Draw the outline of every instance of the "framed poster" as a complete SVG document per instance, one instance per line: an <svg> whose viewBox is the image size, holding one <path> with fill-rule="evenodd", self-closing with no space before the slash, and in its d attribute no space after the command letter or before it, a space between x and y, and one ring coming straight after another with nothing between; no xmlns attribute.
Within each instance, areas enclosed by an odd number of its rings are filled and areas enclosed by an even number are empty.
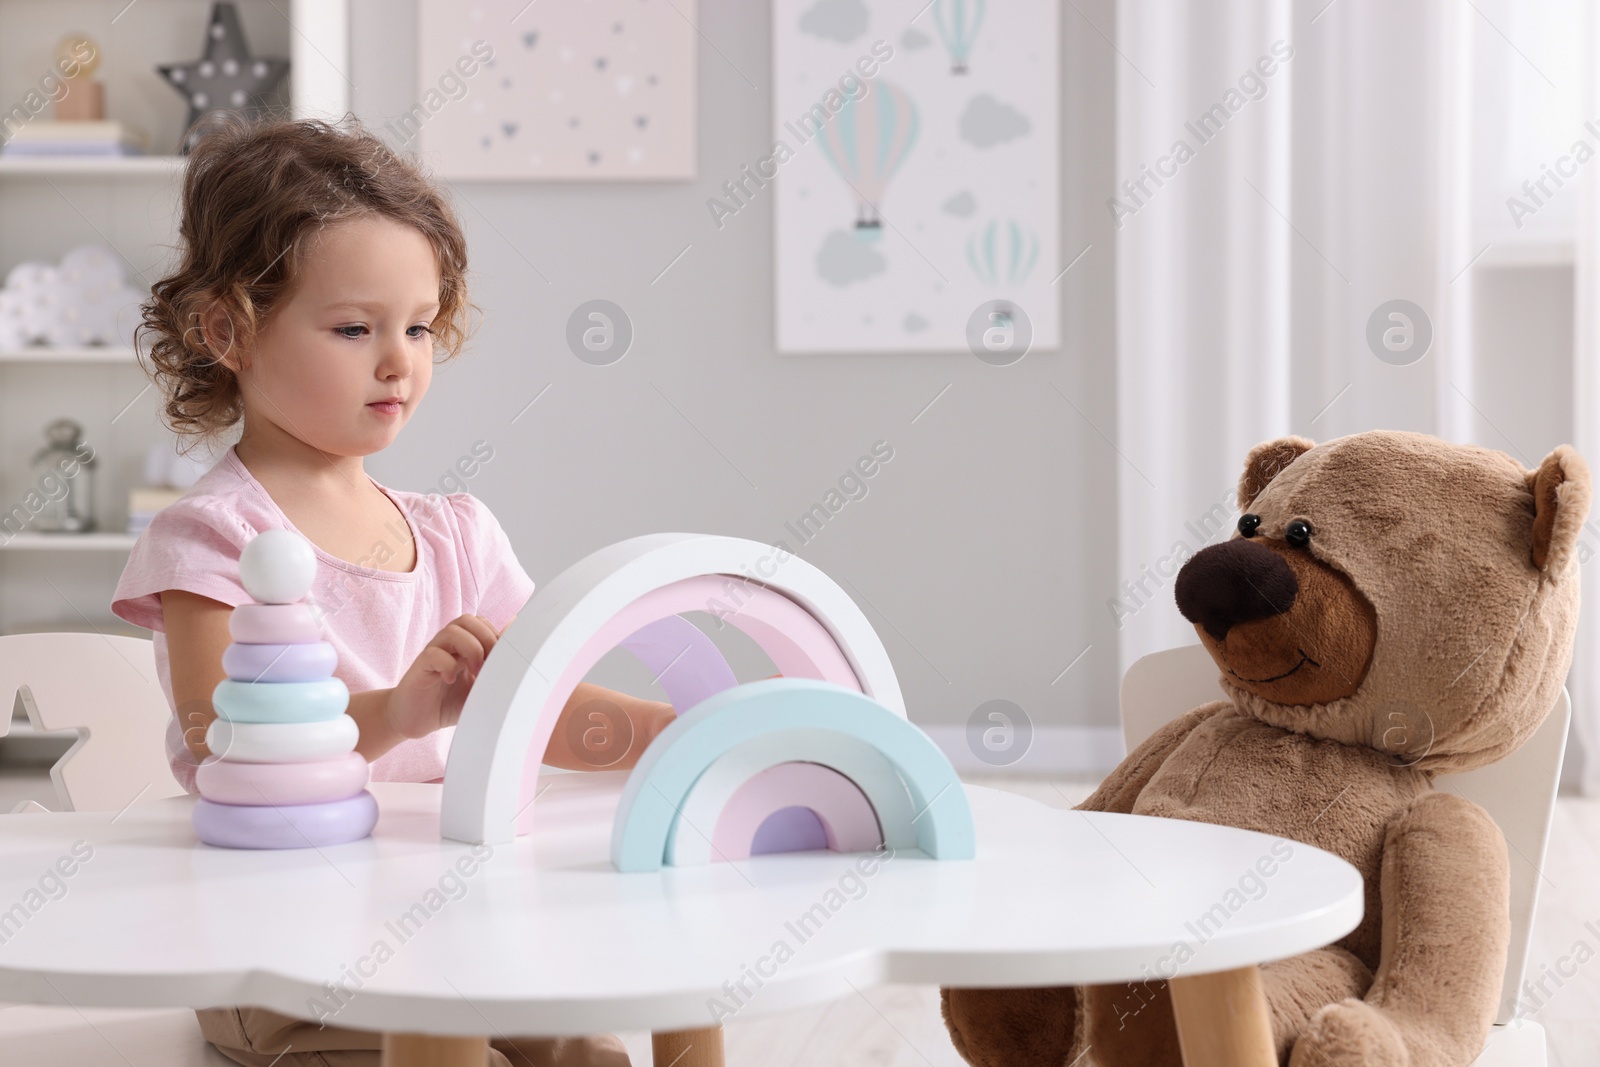
<svg viewBox="0 0 1600 1067"><path fill-rule="evenodd" d="M388 123L391 140L415 144L434 172L451 179L686 179L695 177L696 0L596 0L531 3L527 0L419 0L419 98L411 110Z"/></svg>
<svg viewBox="0 0 1600 1067"><path fill-rule="evenodd" d="M775 184L776 347L782 352L963 350L973 348L974 324L993 322L992 308L1004 309L1029 330L1033 349L1059 346L1059 181L1057 4L964 0L774 0L774 144L749 170ZM732 214L741 195L760 195L748 180L725 193Z"/></svg>

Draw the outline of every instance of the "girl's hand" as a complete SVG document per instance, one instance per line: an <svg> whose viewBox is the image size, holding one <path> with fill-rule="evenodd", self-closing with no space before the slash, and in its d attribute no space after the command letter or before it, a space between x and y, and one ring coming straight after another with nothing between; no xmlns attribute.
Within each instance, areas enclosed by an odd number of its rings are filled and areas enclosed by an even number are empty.
<svg viewBox="0 0 1600 1067"><path fill-rule="evenodd" d="M458 722L462 707L476 677L501 633L480 615L464 614L443 628L422 651L390 694L387 711L390 726L406 739L419 738Z"/></svg>
<svg viewBox="0 0 1600 1067"><path fill-rule="evenodd" d="M669 703L632 698L626 707L626 714L631 724L631 742L625 756L611 763L593 766L585 769L605 770L630 769L635 766L650 743L669 725L677 718L673 706Z"/></svg>
<svg viewBox="0 0 1600 1067"><path fill-rule="evenodd" d="M642 703L636 713L636 717L639 723L636 733L637 741L633 750L625 760L622 766L631 767L635 765L643 752L656 737L677 718L673 704L652 701Z"/></svg>
<svg viewBox="0 0 1600 1067"><path fill-rule="evenodd" d="M677 716L671 703L647 700L587 683L580 683L553 731L543 759L549 765L575 771L603 771L629 769L635 766L646 748Z"/></svg>

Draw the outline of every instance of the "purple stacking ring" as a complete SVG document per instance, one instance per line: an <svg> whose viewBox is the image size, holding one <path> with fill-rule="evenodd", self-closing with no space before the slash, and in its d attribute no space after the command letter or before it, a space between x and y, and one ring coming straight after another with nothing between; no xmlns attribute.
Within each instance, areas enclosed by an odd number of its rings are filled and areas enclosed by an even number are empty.
<svg viewBox="0 0 1600 1067"><path fill-rule="evenodd" d="M224 650L221 663L229 679L251 682L301 682L320 681L332 677L337 664L337 653L333 645L325 640L308 643L284 644L258 644L232 643Z"/></svg>
<svg viewBox="0 0 1600 1067"><path fill-rule="evenodd" d="M333 845L357 840L368 836L377 822L379 813L375 797L367 789L347 799L315 804L266 806L250 806L219 804L201 797L196 799L191 817L200 840L213 846L242 849L292 849Z"/></svg>

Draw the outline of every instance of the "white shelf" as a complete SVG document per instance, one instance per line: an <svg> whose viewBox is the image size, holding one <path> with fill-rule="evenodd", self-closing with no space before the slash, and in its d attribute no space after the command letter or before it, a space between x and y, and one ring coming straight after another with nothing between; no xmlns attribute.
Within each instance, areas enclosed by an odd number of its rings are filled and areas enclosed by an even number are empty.
<svg viewBox="0 0 1600 1067"><path fill-rule="evenodd" d="M184 165L185 156L151 156L119 157L32 157L0 156L0 177L137 177L142 176L164 178L177 175Z"/></svg>
<svg viewBox="0 0 1600 1067"><path fill-rule="evenodd" d="M19 349L0 349L0 362L35 363L40 364L70 362L95 363L136 363L135 350L129 347L111 346L74 348L42 346Z"/></svg>
<svg viewBox="0 0 1600 1067"><path fill-rule="evenodd" d="M130 551L138 536L124 532L101 532L82 534L52 534L32 532L21 532L4 541L0 541L0 550L15 551Z"/></svg>
<svg viewBox="0 0 1600 1067"><path fill-rule="evenodd" d="M148 130L155 154L127 156L29 156L0 154L0 197L11 210L7 223L24 226L28 233L0 232L0 279L22 257L55 261L72 241L93 239L80 231L86 222L106 245L128 225L136 232L165 215L171 219L166 241L177 228L177 205L171 201L181 184L188 157L177 153L177 132L163 116L178 116L187 105L158 80L152 83L148 63L136 70L104 78L112 104L108 116ZM271 0L271 12L263 4L257 12L271 21L284 20L290 28L285 46L251 38L250 45L264 55L284 55L291 63L283 92L294 118L319 117L335 120L350 110L349 0ZM13 537L0 528L0 562L13 561L0 581L0 596L10 616L34 606L13 600L22 567L96 565L89 570L106 578L98 565L132 549L138 536L121 530L80 534L46 534L27 529ZM133 347L117 346L65 348L38 346L0 351L0 389L19 393L8 406L17 408L28 391L86 387L82 371L139 365ZM150 13L142 3L130 15L141 27L130 46L161 48L152 56L182 63L201 47L211 4L186 0ZM30 2L21 29L48 23L49 4ZM86 214L73 205L91 192L105 193L104 206ZM115 103L135 93L152 97L123 112ZM67 203L50 193L47 183L65 184ZM12 723L11 737L15 740L31 730L21 721ZM115 633L125 622L97 619L95 624ZM109 18L126 3L119 0L103 13ZM115 482L110 488L114 497L125 489ZM7 38L6 58L16 58ZM102 553L101 559L71 553ZM54 559L28 553L58 553ZM64 10L85 5L55 4ZM111 30L129 28L127 19ZM122 251L133 253L124 238Z"/></svg>
<svg viewBox="0 0 1600 1067"><path fill-rule="evenodd" d="M1575 243L1571 240L1525 240L1507 239L1492 243L1473 266L1492 268L1519 267L1572 266L1575 261Z"/></svg>

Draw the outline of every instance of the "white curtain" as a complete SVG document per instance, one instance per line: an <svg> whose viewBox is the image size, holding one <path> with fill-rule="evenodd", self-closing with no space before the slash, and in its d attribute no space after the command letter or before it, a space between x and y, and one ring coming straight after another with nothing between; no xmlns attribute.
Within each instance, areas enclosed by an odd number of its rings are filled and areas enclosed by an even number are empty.
<svg viewBox="0 0 1600 1067"><path fill-rule="evenodd" d="M1600 161L1594 161L1579 175L1574 270L1573 445L1590 462L1594 476L1600 477L1600 305L1600 173ZM1582 752L1575 779L1585 795L1600 795L1600 587L1593 578L1597 564L1592 559L1584 559L1582 600L1572 674L1568 682L1574 708L1573 732ZM1573 31L1581 34L1587 56L1600 56L1600 11L1586 4L1583 18ZM1581 113L1600 117L1600 76L1591 62L1584 71ZM1600 553L1600 514L1592 514L1583 538L1592 553Z"/></svg>
<svg viewBox="0 0 1600 1067"><path fill-rule="evenodd" d="M1194 641L1193 629L1178 615L1172 599L1172 577L1184 558L1237 521L1229 495L1248 447L1290 430L1292 360L1289 316L1293 234L1278 212L1292 212L1290 119L1294 89L1289 74L1298 54L1283 63L1271 52L1275 40L1292 48L1287 3L1239 2L1208 8L1150 0L1122 0L1117 9L1117 186L1107 206L1116 226L1119 488L1119 618L1122 670L1145 653ZM1245 71L1254 71L1262 89L1237 86Z"/></svg>
<svg viewBox="0 0 1600 1067"><path fill-rule="evenodd" d="M1116 606L1123 669L1146 652L1196 641L1172 600L1172 574L1185 556L1228 535L1238 515L1230 496L1250 446L1291 431L1318 441L1370 428L1412 429L1464 441L1483 430L1474 419L1471 338L1473 236L1470 220L1472 8L1445 0L1403 5L1354 0L1305 5L1269 0L1171 4L1161 0L1120 0L1117 10L1117 190L1107 210L1117 217L1118 441L1121 598ZM1406 366L1383 361L1367 346L1368 317L1391 300L1408 300L1422 309L1433 333L1427 354ZM1179 141L1195 149L1186 163L1162 165ZM1163 180L1138 182L1149 167ZM1196 125L1209 112L1219 128Z"/></svg>

